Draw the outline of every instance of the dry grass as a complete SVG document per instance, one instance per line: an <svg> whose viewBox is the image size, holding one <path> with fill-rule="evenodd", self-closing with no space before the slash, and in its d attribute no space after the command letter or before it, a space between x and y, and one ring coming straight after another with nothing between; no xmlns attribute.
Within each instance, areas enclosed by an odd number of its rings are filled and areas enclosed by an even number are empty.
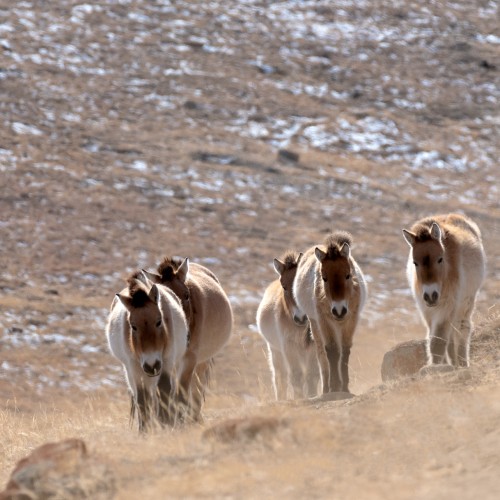
<svg viewBox="0 0 500 500"><path fill-rule="evenodd" d="M0 412L0 422L3 432L0 467L0 481L4 484L15 462L40 444L72 437L82 438L87 444L92 458L105 464L111 472L119 499L152 498L160 494L175 498L236 496L248 498L276 497L301 498L305 496L351 498L440 498L444 495L473 499L481 491L482 498L492 498L500 465L497 452L500 441L497 418L500 407L500 347L498 318L491 318L480 329L474 340L472 369L413 379L376 387L355 399L311 404L263 403L223 410L207 410L205 425L173 430L158 430L146 436L140 436L128 426L126 400L115 404L104 397L88 399L80 406L70 404L57 408L41 408L29 415L16 411L13 401Z"/></svg>
<svg viewBox="0 0 500 500"><path fill-rule="evenodd" d="M496 5L488 1L393 2L386 0L343 2L340 9L329 2L151 2L140 0L81 6L76 0L38 3L0 1L2 120L0 124L0 265L0 484L4 485L15 462L39 444L69 437L83 437L92 455L108 464L116 477L119 498L214 497L461 498L493 498L497 491L498 322L493 316L500 301L500 211L498 203L498 70L500 62ZM165 254L183 255L210 266L231 298L235 319L234 336L216 361L214 382L205 405L206 425L140 437L128 425L128 400L120 366L108 353L103 326L111 300L132 268L154 268ZM351 387L357 398L347 402L323 402L312 405L270 404L271 386L262 341L255 332L255 313L264 289L274 277L271 261L288 249L301 251L318 242L333 228L351 231L362 270L369 278L369 297L351 354ZM479 325L471 371L381 386L380 369L383 354L398 342L425 337L406 282L405 265L408 250L400 231L423 215L461 210L479 222L488 259L488 277L478 297L476 321ZM224 443L202 435L213 424L253 416L278 424L271 433ZM298 154L296 161L285 160L277 153L281 147Z"/></svg>

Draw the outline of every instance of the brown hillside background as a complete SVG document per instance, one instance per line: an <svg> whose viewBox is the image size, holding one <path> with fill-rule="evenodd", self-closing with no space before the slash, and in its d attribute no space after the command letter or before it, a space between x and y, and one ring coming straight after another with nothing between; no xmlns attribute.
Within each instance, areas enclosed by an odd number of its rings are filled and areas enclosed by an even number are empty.
<svg viewBox="0 0 500 500"><path fill-rule="evenodd" d="M48 2L0 0L0 489L4 487L16 462L40 444L68 437L84 438L91 455L110 466L118 498L216 497L239 498L497 498L500 473L500 353L499 348L500 250L499 164L500 34L497 1L225 1L201 2L128 0L84 3L70 0ZM128 424L128 396L120 364L108 353L104 330L109 305L130 271L140 268L154 269L164 255L185 256L214 270L230 298L235 315L234 334L224 351L217 356L214 378L205 404L205 424L141 437ZM334 229L349 230L354 238L353 253L369 280L369 297L354 343L350 364L352 400L274 404L263 344L256 330L255 312L266 285L276 277L271 261L288 249L303 251ZM467 214L481 226L489 271L477 300L472 366L469 370L381 385L380 366L384 353L399 342L426 336L407 285L405 270L408 248L400 231L422 216L453 210ZM206 429L235 417L255 417L257 432L236 430L224 440Z"/></svg>

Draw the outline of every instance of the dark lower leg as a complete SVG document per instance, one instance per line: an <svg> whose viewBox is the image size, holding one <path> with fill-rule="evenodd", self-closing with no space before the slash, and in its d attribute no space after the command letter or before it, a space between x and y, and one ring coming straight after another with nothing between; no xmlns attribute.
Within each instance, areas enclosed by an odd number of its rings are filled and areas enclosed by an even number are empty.
<svg viewBox="0 0 500 500"><path fill-rule="evenodd" d="M151 405L152 401L148 391L143 388L138 388L137 393L137 399L136 406L137 404L138 415L139 431L143 432L147 431L151 423Z"/></svg>
<svg viewBox="0 0 500 500"><path fill-rule="evenodd" d="M334 343L326 346L326 351L328 359L330 370L330 384L329 391L337 392L342 390L342 385L339 372L340 352L338 346Z"/></svg>
<svg viewBox="0 0 500 500"><path fill-rule="evenodd" d="M175 421L175 410L173 407L173 403L171 395L172 389L171 378L169 374L163 371L160 376L158 384L159 406L158 417L161 424L168 425L174 425Z"/></svg>
<svg viewBox="0 0 500 500"><path fill-rule="evenodd" d="M349 346L345 346L342 348L341 367L341 371L342 391L349 392L349 362L351 347Z"/></svg>

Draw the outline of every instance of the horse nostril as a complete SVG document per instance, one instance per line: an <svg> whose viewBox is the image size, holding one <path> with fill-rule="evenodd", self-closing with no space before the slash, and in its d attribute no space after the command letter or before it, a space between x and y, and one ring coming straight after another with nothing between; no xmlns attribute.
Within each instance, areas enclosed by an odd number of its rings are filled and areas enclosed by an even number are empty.
<svg viewBox="0 0 500 500"><path fill-rule="evenodd" d="M149 376L156 376L159 372L161 368L161 362L160 360L156 360L154 364L150 366L150 364L145 362L143 365L143 369L145 373Z"/></svg>
<svg viewBox="0 0 500 500"><path fill-rule="evenodd" d="M339 313L335 307L333 308L332 309L332 314L338 319L342 319L347 313L347 308L344 306L343 305L341 312Z"/></svg>
<svg viewBox="0 0 500 500"><path fill-rule="evenodd" d="M430 295L426 292L424 293L423 298L426 303L432 305L436 303L439 297L439 295L437 291L433 291L432 294L433 295Z"/></svg>

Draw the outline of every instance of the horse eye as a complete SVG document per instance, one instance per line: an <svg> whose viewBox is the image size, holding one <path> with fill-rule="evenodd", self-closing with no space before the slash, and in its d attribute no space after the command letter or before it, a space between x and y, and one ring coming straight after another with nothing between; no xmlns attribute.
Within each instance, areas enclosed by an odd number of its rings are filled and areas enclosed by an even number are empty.
<svg viewBox="0 0 500 500"><path fill-rule="evenodd" d="M351 274L347 274L346 276L346 280L349 280L351 278Z"/></svg>
<svg viewBox="0 0 500 500"><path fill-rule="evenodd" d="M418 267L418 264L415 260L413 263L415 266L416 267Z"/></svg>
<svg viewBox="0 0 500 500"><path fill-rule="evenodd" d="M444 258L440 257L437 262L440 263L442 263L443 259Z"/></svg>
<svg viewBox="0 0 500 500"><path fill-rule="evenodd" d="M137 327L135 325L131 325L131 327L134 332L137 331Z"/></svg>
<svg viewBox="0 0 500 500"><path fill-rule="evenodd" d="M156 326L158 328L160 327L162 322L161 319L157 321Z"/></svg>
<svg viewBox="0 0 500 500"><path fill-rule="evenodd" d="M327 282L327 278L326 277L322 277L323 281L326 282Z"/></svg>

